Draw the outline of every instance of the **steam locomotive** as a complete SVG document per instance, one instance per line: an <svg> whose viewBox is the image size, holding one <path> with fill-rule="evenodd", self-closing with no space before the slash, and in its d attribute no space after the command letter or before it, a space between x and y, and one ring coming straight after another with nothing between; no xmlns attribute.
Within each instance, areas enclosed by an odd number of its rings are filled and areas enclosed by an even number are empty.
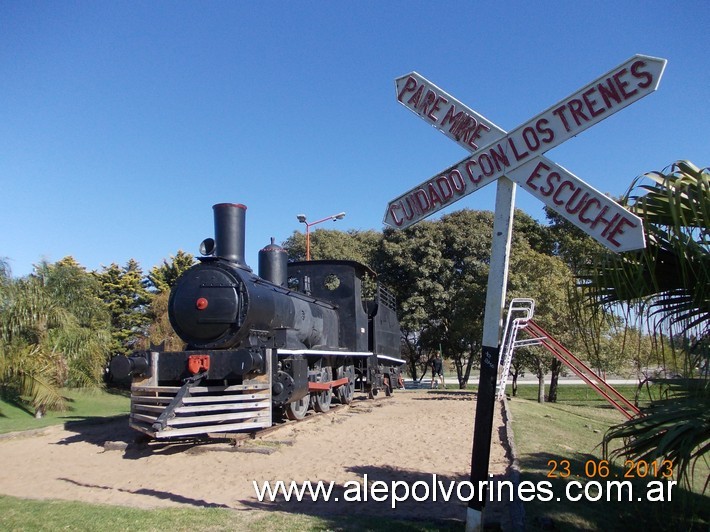
<svg viewBox="0 0 710 532"><path fill-rule="evenodd" d="M171 290L168 312L172 328L187 345L184 351L151 350L112 358L109 372L116 378L132 377L130 427L157 439L223 435L268 427L278 418L302 419L310 408L320 413L329 410L333 399L349 405L356 391L367 393L372 398L381 392L387 395L401 385L400 332L393 296L377 282L376 274L366 266L353 261L329 260L288 263L286 250L272 242L260 251L258 276L244 263L245 205L224 203L213 205L215 236L201 243L199 263L182 274Z"/></svg>

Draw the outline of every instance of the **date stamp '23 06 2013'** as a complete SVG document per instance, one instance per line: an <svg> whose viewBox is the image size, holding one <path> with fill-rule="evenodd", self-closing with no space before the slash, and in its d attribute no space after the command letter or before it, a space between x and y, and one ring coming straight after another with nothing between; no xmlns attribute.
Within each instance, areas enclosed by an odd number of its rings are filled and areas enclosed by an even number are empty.
<svg viewBox="0 0 710 532"><path fill-rule="evenodd" d="M614 472L608 460L597 460L591 459L586 461L581 471L577 472L573 471L571 462L565 459L559 460L552 459L547 462L548 467L547 478L558 478L563 479L571 477L582 477L590 479L623 478L627 479L644 478L654 478L671 479L673 475L673 464L671 460L653 461L649 462L645 460L625 460L623 465L622 472Z"/></svg>

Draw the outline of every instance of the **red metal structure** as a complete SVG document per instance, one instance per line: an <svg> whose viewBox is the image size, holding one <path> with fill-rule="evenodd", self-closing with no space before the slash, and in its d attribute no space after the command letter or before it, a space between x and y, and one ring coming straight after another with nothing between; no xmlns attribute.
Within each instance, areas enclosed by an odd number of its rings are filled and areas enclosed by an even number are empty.
<svg viewBox="0 0 710 532"><path fill-rule="evenodd" d="M573 354L532 319L534 311L534 301L530 299L514 299L509 306L507 324L503 342L503 370L499 381L498 392L499 399L504 396L510 365L515 348L527 345L542 345L554 356L569 368L581 379L590 386L620 412L629 419L640 413L639 409L629 401L581 360ZM517 332L523 330L530 338L526 340L517 340ZM521 317L511 318L517 312L523 312Z"/></svg>

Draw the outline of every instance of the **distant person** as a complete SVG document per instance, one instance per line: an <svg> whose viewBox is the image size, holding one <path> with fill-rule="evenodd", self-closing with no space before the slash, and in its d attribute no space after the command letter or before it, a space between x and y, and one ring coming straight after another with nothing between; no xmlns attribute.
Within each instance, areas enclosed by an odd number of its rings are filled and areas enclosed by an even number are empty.
<svg viewBox="0 0 710 532"><path fill-rule="evenodd" d="M443 372L443 362L441 358L441 354L437 351L435 358L431 361L432 373L431 388L433 389L436 383L438 387L438 377L442 378L441 379L442 387L445 387L445 384Z"/></svg>

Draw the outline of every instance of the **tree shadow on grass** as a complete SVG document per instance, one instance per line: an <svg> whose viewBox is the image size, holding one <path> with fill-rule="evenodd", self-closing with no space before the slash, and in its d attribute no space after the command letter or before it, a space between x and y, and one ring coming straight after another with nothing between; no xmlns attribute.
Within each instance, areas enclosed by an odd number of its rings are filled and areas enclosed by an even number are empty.
<svg viewBox="0 0 710 532"><path fill-rule="evenodd" d="M669 485L670 478L665 478L667 469L659 466L654 468L638 461L623 463L610 463L590 454L574 453L565 456L549 453L534 453L521 457L523 471L519 480L539 487L544 481L549 493L533 492L531 500L525 502L527 530L617 530L627 532L631 530L659 530L670 531L707 530L710 523L710 498L693 492L680 485Z"/></svg>

